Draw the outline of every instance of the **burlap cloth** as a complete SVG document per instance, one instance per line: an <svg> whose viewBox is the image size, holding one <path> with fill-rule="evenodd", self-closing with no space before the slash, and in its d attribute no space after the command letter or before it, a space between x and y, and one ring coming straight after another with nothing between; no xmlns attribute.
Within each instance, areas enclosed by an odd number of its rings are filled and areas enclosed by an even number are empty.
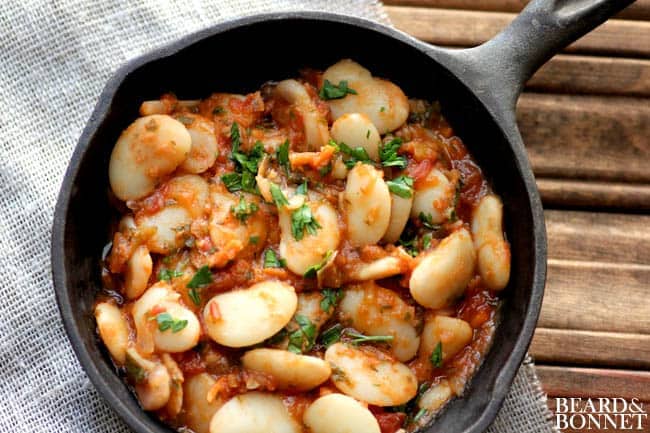
<svg viewBox="0 0 650 433"><path fill-rule="evenodd" d="M127 428L96 392L81 368L65 335L56 305L50 274L50 235L54 204L69 157L106 81L117 67L132 58L184 35L228 18L256 12L284 9L321 9L363 16L387 23L387 16L378 1L332 0L306 1L184 0L163 3L152 0L101 2L94 1L1 0L0 5L0 262L2 298L0 307L0 432L129 432ZM531 362L527 362L522 368L499 416L490 431L521 433L552 432L547 407Z"/></svg>

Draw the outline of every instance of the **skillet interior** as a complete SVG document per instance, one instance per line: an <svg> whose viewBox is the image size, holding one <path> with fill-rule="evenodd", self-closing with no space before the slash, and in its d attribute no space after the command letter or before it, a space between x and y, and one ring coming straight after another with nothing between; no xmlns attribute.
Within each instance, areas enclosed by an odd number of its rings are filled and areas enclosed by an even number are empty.
<svg viewBox="0 0 650 433"><path fill-rule="evenodd" d="M66 327L74 347L91 380L113 407L138 432L169 432L167 428L154 418L143 413L129 390L115 374L109 358L96 337L92 306L101 285L99 264L103 247L108 240L108 225L112 212L107 199L108 183L107 170L110 152L119 134L137 116L140 103L147 99L157 99L163 92L172 91L181 99L202 98L215 91L246 93L258 88L265 82L296 76L298 69L307 66L323 69L344 57L353 58L378 76L389 78L400 86L408 96L441 101L443 112L478 161L504 202L505 226L513 251L511 280L503 295L505 299L501 323L496 332L492 348L463 397L452 402L428 432L476 432L484 430L494 417L527 347L541 301L541 287L535 287L534 281L543 280L543 269L534 264L544 260L544 246L535 243L534 213L524 180L530 173L522 175L507 137L512 131L504 132L472 92L429 56L424 45L392 31L374 32L375 25L352 19L320 20L319 14L288 19L242 20L246 25L219 33L225 26L219 26L184 40L177 45L145 58L121 70L107 87L73 157L59 198L53 231L53 270L58 299ZM169 57L165 57L192 41L207 37Z"/></svg>

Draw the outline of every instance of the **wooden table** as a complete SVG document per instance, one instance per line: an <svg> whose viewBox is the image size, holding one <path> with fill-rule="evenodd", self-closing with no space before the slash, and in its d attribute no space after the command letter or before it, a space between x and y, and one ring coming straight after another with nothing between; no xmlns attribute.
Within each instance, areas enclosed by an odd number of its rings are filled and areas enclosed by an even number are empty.
<svg viewBox="0 0 650 433"><path fill-rule="evenodd" d="M650 407L650 0L639 0L630 7L550 60L530 81L518 104L518 120L544 203L549 244L548 281L541 315L531 349L544 390L551 396L640 398ZM493 36L508 23L525 4L526 0L384 0L394 25L423 40L438 45L460 47L477 45Z"/></svg>

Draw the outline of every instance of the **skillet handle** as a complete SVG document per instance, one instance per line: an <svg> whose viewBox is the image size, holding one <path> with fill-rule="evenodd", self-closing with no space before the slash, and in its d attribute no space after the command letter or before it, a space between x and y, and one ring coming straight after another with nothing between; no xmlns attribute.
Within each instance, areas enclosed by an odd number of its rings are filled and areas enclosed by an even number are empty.
<svg viewBox="0 0 650 433"><path fill-rule="evenodd" d="M526 81L532 76L535 71L560 50L598 26L635 0L532 0L514 20L511 24L489 41L477 47L452 53L452 57L457 57L460 62L470 66L469 70L465 69L461 74L465 75L469 72L471 83L476 91L484 94L492 94L493 103L507 110L513 110Z"/></svg>

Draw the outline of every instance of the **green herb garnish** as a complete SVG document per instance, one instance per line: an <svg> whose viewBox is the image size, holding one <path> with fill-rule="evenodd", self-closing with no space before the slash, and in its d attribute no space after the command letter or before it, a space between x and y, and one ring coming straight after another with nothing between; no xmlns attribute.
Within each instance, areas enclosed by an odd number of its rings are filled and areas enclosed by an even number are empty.
<svg viewBox="0 0 650 433"><path fill-rule="evenodd" d="M320 337L320 341L323 346L328 347L340 340L343 330L342 325L337 323L323 332Z"/></svg>
<svg viewBox="0 0 650 433"><path fill-rule="evenodd" d="M440 230L441 226L432 222L432 215L430 214L425 214L424 212L420 212L418 216L419 221L420 221L425 228L435 231Z"/></svg>
<svg viewBox="0 0 650 433"><path fill-rule="evenodd" d="M396 167L402 169L407 166L407 162L406 157L397 153L402 144L402 138L393 138L393 139L381 146L379 153L380 159L384 167Z"/></svg>
<svg viewBox="0 0 650 433"><path fill-rule="evenodd" d="M244 222L253 214L259 210L258 204L254 203L249 203L243 198L245 197L241 197L237 205L231 207L231 211L239 221Z"/></svg>
<svg viewBox="0 0 650 433"><path fill-rule="evenodd" d="M422 237L422 246L424 250L426 250L430 248L432 243L432 234L430 233L425 233Z"/></svg>
<svg viewBox="0 0 650 433"><path fill-rule="evenodd" d="M208 266L204 265L196 272L192 278L188 283L186 287L190 289L188 295L194 303L198 306L201 302L200 296L197 290L202 287L209 284L213 281L211 272Z"/></svg>
<svg viewBox="0 0 650 433"><path fill-rule="evenodd" d="M443 342L438 342L433 351L431 355L430 360L431 362L434 367L438 368L442 367L443 362L442 343Z"/></svg>
<svg viewBox="0 0 650 433"><path fill-rule="evenodd" d="M278 208L288 205L289 203L287 199L278 185L274 184L270 184L270 190L273 200Z"/></svg>
<svg viewBox="0 0 650 433"><path fill-rule="evenodd" d="M412 197L413 193L413 178L408 176L402 175L394 179L386 182L386 183L390 191L396 195L403 198L408 198Z"/></svg>
<svg viewBox="0 0 650 433"><path fill-rule="evenodd" d="M314 217L309 207L305 203L302 206L292 212L291 217L291 222L292 234L295 240L301 240L304 236L305 231L312 235L316 235L317 231L321 226Z"/></svg>
<svg viewBox="0 0 650 433"><path fill-rule="evenodd" d="M330 312L332 308L336 307L337 304L342 297L344 293L339 289L325 289L321 292L324 298L320 302L320 307L322 311L326 312Z"/></svg>
<svg viewBox="0 0 650 433"><path fill-rule="evenodd" d="M300 184L296 190L296 194L305 195L307 195L308 188L308 184L306 179L301 185Z"/></svg>
<svg viewBox="0 0 650 433"><path fill-rule="evenodd" d="M313 347L316 335L316 327L306 316L300 315L296 315L294 318L299 327L296 331L291 332L289 335L289 344L287 349L291 352L298 354L308 351Z"/></svg>
<svg viewBox="0 0 650 433"><path fill-rule="evenodd" d="M333 84L327 80L324 80L323 86L319 92L319 97L324 100L339 99L344 97L348 94L358 94L355 90L348 87L348 82L345 80L341 80L338 85L339 86Z"/></svg>
<svg viewBox="0 0 650 433"><path fill-rule="evenodd" d="M306 270L304 274L304 278L312 278L316 277L318 271L320 270L326 265L333 253L330 249L326 254L321 262L311 266Z"/></svg>
<svg viewBox="0 0 650 433"><path fill-rule="evenodd" d="M337 144L341 152L345 154L350 158L344 160L346 167L350 169L355 166L357 162L367 163L372 164L372 161L367 152L364 148L360 146L355 148L351 148L347 145L342 142Z"/></svg>
<svg viewBox="0 0 650 433"><path fill-rule="evenodd" d="M174 278L179 277L183 275L182 271L173 270L164 268L159 271L158 278L161 281L171 281L173 277Z"/></svg>
<svg viewBox="0 0 650 433"><path fill-rule="evenodd" d="M281 268L286 266L286 261L278 257L275 252L271 249L267 249L264 253L264 268Z"/></svg>
<svg viewBox="0 0 650 433"><path fill-rule="evenodd" d="M395 338L392 336L368 336L352 331L346 331L346 336L352 337L351 343L357 345L362 343L375 342L390 342Z"/></svg>
<svg viewBox="0 0 650 433"><path fill-rule="evenodd" d="M276 152L276 157L278 162L285 170L285 172L288 172L290 168L289 153L289 140L284 140L286 141L280 145Z"/></svg>
<svg viewBox="0 0 650 433"><path fill-rule="evenodd" d="M169 330L173 333L177 333L183 329L187 326L188 322L187 320L181 320L173 318L170 313L166 312L157 314L155 317L153 317L148 320L156 320L158 327L158 329L162 332Z"/></svg>

